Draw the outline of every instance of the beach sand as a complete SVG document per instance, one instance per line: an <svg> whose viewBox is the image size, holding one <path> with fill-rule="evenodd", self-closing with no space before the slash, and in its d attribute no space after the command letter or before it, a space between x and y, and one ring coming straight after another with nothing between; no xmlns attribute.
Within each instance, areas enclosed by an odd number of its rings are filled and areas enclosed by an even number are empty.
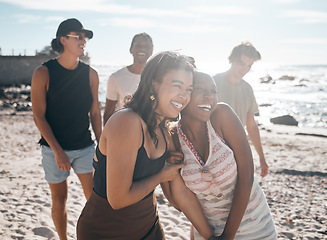
<svg viewBox="0 0 327 240"><path fill-rule="evenodd" d="M327 135L327 131L317 131L295 127L275 125L266 127L260 126L263 146L270 169L269 175L262 180L259 176L259 163L257 155L253 148L256 176L265 193L272 213L279 239L327 239L327 138L320 136L297 135L297 133L311 133ZM44 178L44 174L42 169L40 148L37 143L40 136L38 131L34 124L31 111L16 111L11 108L0 108L0 235L0 239L58 239L51 217L51 198L48 185ZM170 206L158 187L156 193L158 200L159 214L167 239L189 239L189 228L190 224L184 215ZM69 239L76 239L75 228L77 220L84 205L85 201L77 176L72 172L68 179L69 193L67 202L68 216L68 231Z"/></svg>

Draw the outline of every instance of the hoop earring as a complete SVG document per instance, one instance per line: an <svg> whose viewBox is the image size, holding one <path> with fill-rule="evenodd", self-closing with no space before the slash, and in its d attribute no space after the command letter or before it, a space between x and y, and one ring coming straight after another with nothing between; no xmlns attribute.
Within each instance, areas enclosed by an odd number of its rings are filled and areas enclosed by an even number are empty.
<svg viewBox="0 0 327 240"><path fill-rule="evenodd" d="M154 94L150 95L150 100L153 101L155 100L155 96L153 95Z"/></svg>

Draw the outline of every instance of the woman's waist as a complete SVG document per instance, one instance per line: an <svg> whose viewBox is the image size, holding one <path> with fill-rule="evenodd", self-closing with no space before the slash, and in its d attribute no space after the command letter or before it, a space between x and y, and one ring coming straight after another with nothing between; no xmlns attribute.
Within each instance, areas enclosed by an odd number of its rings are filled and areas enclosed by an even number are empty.
<svg viewBox="0 0 327 240"><path fill-rule="evenodd" d="M155 215L156 213L156 209L157 205L155 200L155 196L152 194L135 203L120 209L113 209L110 204L107 198L105 198L97 193L94 189L91 196L88 202L89 205L93 205L96 209L99 206L105 206L102 210L103 215L104 214L109 214L113 215L126 216L133 215L134 217L138 216L147 215Z"/></svg>

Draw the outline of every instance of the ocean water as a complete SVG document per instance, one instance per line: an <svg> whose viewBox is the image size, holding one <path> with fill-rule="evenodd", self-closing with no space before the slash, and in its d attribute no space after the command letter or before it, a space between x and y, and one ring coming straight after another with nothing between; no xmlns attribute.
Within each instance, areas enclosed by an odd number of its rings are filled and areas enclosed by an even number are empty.
<svg viewBox="0 0 327 240"><path fill-rule="evenodd" d="M299 123L299 127L320 128L327 129L327 65L298 65L276 66L269 67L260 65L255 67L243 78L250 83L253 88L259 107L260 114L256 118L259 124L267 125L271 125L270 118L285 115L292 115ZM123 66L94 65L93 67L98 71L100 81L99 92L99 98L100 102L105 102L106 96L107 81L111 73L115 72ZM262 83L269 78L270 82Z"/></svg>
<svg viewBox="0 0 327 240"><path fill-rule="evenodd" d="M280 66L269 68L256 69L244 77L249 82L253 88L259 106L260 116L256 119L264 125L270 125L270 118L288 114L294 117L299 123L299 127L320 128L327 129L327 65L292 65L290 66ZM269 83L262 83L262 79L268 75L273 79Z"/></svg>

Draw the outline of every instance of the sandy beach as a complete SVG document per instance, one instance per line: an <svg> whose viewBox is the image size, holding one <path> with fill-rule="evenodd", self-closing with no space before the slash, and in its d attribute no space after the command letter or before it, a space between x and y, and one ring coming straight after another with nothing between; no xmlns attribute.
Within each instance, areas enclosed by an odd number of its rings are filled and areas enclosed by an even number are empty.
<svg viewBox="0 0 327 240"><path fill-rule="evenodd" d="M327 130L304 129L297 127L275 125L273 126L260 126L263 146L267 161L270 167L269 175L262 180L259 176L259 160L253 148L256 176L266 195L272 213L279 239L327 239ZM51 217L51 198L49 188L42 169L40 148L37 143L40 136L38 131L34 124L32 113L28 107L22 110L4 105L5 101L1 100L0 115L0 224L0 239L58 239ZM189 239L189 223L185 216L170 206L158 187L156 193L158 201L159 214L167 239ZM85 203L84 195L76 175L72 172L68 179L69 185L69 192L67 204L68 214L68 234L70 239L76 239L75 228L78 217Z"/></svg>

